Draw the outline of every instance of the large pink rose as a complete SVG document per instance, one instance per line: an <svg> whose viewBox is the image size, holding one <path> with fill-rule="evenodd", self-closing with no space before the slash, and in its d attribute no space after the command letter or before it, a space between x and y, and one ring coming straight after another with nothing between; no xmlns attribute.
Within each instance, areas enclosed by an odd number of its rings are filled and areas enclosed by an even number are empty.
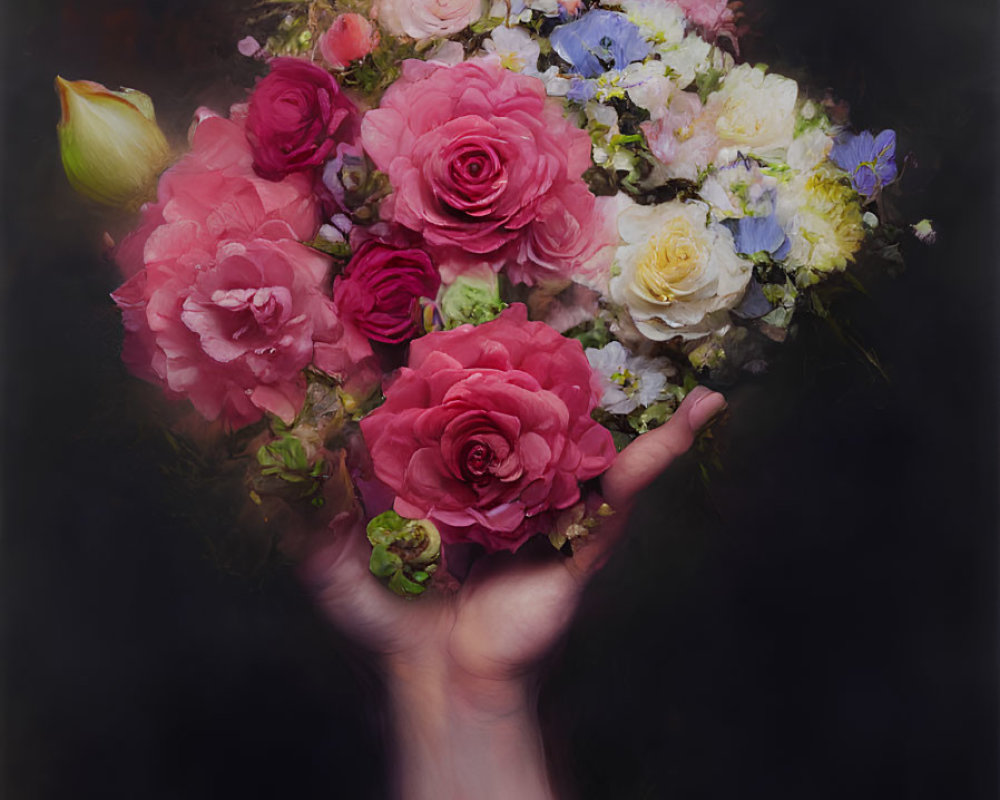
<svg viewBox="0 0 1000 800"><path fill-rule="evenodd" d="M531 284L538 273L560 272L568 278L579 259L581 247L575 243L564 252L553 251L538 229L561 217L585 233L603 227L595 204L583 196L587 191L581 175L590 165L591 142L588 135L563 117L561 104L548 100L541 80L504 70L496 60L478 59L453 66L412 60L404 62L402 77L386 91L379 108L366 113L362 125L362 143L379 169L388 174L394 193L382 203L381 216L422 235L446 281L469 268L487 263L496 271L508 264L518 279Z"/></svg>
<svg viewBox="0 0 1000 800"><path fill-rule="evenodd" d="M616 457L610 433L589 416L602 395L579 341L564 338L542 322L528 322L524 305L514 305L493 322L428 335L412 343L409 363L386 390L386 402L360 423L370 451L377 477L396 493L394 509L407 518L429 518L440 527L445 542L478 542L490 550L516 550L539 526L535 523L549 511L570 507L580 499L579 481L592 479L607 469Z"/></svg>
<svg viewBox="0 0 1000 800"><path fill-rule="evenodd" d="M145 266L144 248L152 232L162 225L187 219L195 224L204 248L220 240L262 238L308 240L314 236L319 224L319 214L312 190L312 178L301 174L291 175L277 183L259 177L253 170L253 157L244 131L245 107L235 106L230 120L201 109L190 152L164 173L159 182L157 202L143 207L140 227L122 242L116 253L116 259L125 276L130 278Z"/></svg>
<svg viewBox="0 0 1000 800"><path fill-rule="evenodd" d="M351 142L357 137L358 119L356 106L342 93L337 82L329 72L305 60L286 57L271 60L269 74L258 83L250 97L247 121L247 135L253 149L254 167L262 177L278 180L293 172L308 170L324 163L340 142Z"/></svg>
<svg viewBox="0 0 1000 800"><path fill-rule="evenodd" d="M290 423L301 407L306 389L302 370L313 362L323 369L322 350L314 344L335 342L342 334L332 303L325 295L330 267L327 258L295 241L258 239L247 242L225 241L206 246L195 224L184 220L159 226L145 246L147 265L112 295L123 312L126 331L125 360L138 374L186 398L209 420L220 417L234 429L252 423L269 411Z"/></svg>

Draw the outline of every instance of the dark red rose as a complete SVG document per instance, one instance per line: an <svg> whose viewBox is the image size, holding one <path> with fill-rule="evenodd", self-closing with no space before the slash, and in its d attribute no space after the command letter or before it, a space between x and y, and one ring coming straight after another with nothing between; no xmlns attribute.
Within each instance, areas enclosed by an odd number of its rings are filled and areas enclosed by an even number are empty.
<svg viewBox="0 0 1000 800"><path fill-rule="evenodd" d="M334 301L344 321L351 320L359 331L372 340L393 344L404 342L414 337L419 331L416 305L421 297L435 298L440 285L440 278L427 253L419 249L401 249L376 241L369 241L359 248L348 265L343 276L337 278L334 285Z"/></svg>
<svg viewBox="0 0 1000 800"><path fill-rule="evenodd" d="M309 169L323 164L339 142L354 141L359 131L359 120L356 107L342 92L331 74L310 62L290 57L274 58L270 63L270 73L258 83L250 98L247 122L247 136L253 151L255 169L260 176L273 180L280 180L290 173Z"/></svg>

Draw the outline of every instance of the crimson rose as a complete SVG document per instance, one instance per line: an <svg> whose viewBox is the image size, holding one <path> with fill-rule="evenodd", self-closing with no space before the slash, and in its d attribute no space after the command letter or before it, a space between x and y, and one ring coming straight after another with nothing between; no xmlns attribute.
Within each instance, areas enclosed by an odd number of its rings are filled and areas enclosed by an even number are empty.
<svg viewBox="0 0 1000 800"><path fill-rule="evenodd" d="M417 303L421 297L435 298L441 281L427 253L419 249L401 249L376 241L369 241L359 248L348 265L343 276L336 279L334 286L334 301L343 320L351 320L361 333L372 340L393 344L404 342L414 337L418 333Z"/></svg>
<svg viewBox="0 0 1000 800"><path fill-rule="evenodd" d="M247 122L247 136L253 150L255 170L264 178L279 180L290 173L309 169L325 163L338 142L353 141L358 134L359 126L356 106L342 93L331 73L307 61L283 56L270 61L270 73L258 83L250 98Z"/></svg>

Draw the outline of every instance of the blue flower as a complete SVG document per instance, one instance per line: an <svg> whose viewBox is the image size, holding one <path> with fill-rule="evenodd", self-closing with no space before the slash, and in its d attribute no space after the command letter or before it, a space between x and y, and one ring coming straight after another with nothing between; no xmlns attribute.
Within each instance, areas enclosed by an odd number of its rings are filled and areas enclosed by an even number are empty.
<svg viewBox="0 0 1000 800"><path fill-rule="evenodd" d="M778 262L786 257L790 249L790 243L786 236L785 232L773 214L768 216L746 217L727 222L734 235L734 247L737 253L752 256L762 251L771 254Z"/></svg>
<svg viewBox="0 0 1000 800"><path fill-rule="evenodd" d="M896 135L893 130L887 129L875 136L867 131L857 135L845 134L832 149L829 156L830 160L850 175L854 187L862 196L869 198L876 194L882 187L896 178L897 170L895 159Z"/></svg>
<svg viewBox="0 0 1000 800"><path fill-rule="evenodd" d="M579 20L562 25L553 30L550 41L557 54L572 66L577 73L588 78L596 77L611 69L622 69L631 63L644 60L649 53L649 46L636 25L629 21L624 13L596 10L583 15Z"/></svg>
<svg viewBox="0 0 1000 800"><path fill-rule="evenodd" d="M566 96L568 100L583 104L592 99L596 96L597 88L593 82L579 77L574 77L570 79L570 86L567 92Z"/></svg>

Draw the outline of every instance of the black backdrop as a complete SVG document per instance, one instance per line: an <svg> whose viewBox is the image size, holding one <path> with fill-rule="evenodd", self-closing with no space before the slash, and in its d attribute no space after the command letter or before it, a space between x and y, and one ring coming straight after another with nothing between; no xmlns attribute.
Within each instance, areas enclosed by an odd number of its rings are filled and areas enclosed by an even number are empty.
<svg viewBox="0 0 1000 800"><path fill-rule="evenodd" d="M990 798L997 791L997 353L995 51L996 13L990 2L747 0L759 36L746 43L751 57L841 92L859 127L894 126L922 166L905 178L907 216L935 218L942 236L934 249L906 242L908 269L897 281L871 277L871 296L849 300L840 309L886 366L889 384L820 326L806 326L770 374L730 392L731 418L719 434L725 467L705 491L689 458L649 492L630 539L590 590L541 700L558 770L584 798L840 798ZM55 74L141 88L154 96L163 125L178 135L198 103L224 107L250 78L233 51L239 30L232 0L70 0L4 5L3 519L2 523L4 798L367 798L384 794L379 687L361 659L323 623L287 571L233 577L209 557L205 519L225 528L228 509L205 509L196 525L189 510L207 501L161 469L172 460L151 416L150 394L119 366L120 323L107 298L117 276L98 254L105 217L73 197L57 162Z"/></svg>

